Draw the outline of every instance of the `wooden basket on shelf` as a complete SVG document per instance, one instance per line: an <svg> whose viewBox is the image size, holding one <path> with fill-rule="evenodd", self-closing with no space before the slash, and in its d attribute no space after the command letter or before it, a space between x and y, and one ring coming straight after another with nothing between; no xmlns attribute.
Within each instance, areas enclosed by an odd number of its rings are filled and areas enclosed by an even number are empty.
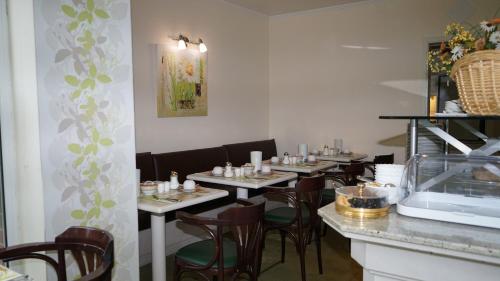
<svg viewBox="0 0 500 281"><path fill-rule="evenodd" d="M456 82L459 95L461 101L464 109L467 113L475 115L500 115L500 50L486 50L479 51L466 55L454 64L451 71L451 78Z"/></svg>

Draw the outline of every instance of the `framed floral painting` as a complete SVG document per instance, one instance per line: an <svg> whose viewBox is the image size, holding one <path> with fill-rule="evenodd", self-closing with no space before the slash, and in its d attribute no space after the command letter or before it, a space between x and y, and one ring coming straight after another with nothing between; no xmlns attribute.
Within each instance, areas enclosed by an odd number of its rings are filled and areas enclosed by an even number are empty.
<svg viewBox="0 0 500 281"><path fill-rule="evenodd" d="M208 112L207 85L207 53L201 53L197 46L190 46L183 50L179 50L175 44L166 44L164 45L157 45L157 71L158 75L157 84L157 109L158 117L207 116Z"/></svg>

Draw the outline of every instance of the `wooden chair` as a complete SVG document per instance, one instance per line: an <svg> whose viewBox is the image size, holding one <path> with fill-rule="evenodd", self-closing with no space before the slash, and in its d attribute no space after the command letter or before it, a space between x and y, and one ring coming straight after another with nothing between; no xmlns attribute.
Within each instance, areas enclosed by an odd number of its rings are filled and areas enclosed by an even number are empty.
<svg viewBox="0 0 500 281"><path fill-rule="evenodd" d="M206 218L182 212L177 212L177 218L183 222L192 225L200 227L209 234L210 239L205 240L193 243L182 248L175 254L175 280L180 280L184 272L194 272L206 279L215 278L219 281L223 281L226 274L231 274L231 280L236 280L241 276L246 274L252 281L257 280L258 274L258 267L260 263L262 245L263 219L265 208L265 202L255 205L250 202L238 199L237 203L245 206L231 208L218 214L217 218ZM229 229L233 239L224 236L224 229Z"/></svg>
<svg viewBox="0 0 500 281"><path fill-rule="evenodd" d="M0 260L6 262L24 259L37 259L45 261L53 267L56 272L58 281L67 281L66 264L65 255L66 251L70 251L79 268L81 278L77 279L79 281L111 281L112 269L114 261L114 244L112 235L106 231L94 228L86 227L71 227L61 234L57 236L54 242L30 243L18 245L0 249ZM39 252L50 252L52 251L57 252L57 262L54 258Z"/></svg>
<svg viewBox="0 0 500 281"><path fill-rule="evenodd" d="M363 162L365 165L366 169L370 170L372 173L372 175L375 175L375 165L378 164L393 164L394 162L394 152L393 154L383 155L379 155L375 156L373 161L369 162Z"/></svg>
<svg viewBox="0 0 500 281"><path fill-rule="evenodd" d="M265 227L264 232L264 239L267 232L275 229L279 230L281 238L281 262L285 261L285 240L287 236L294 242L300 258L301 274L302 281L306 281L305 262L305 248L312 240L312 236L315 235L315 241L317 249L318 268L321 275L323 271L322 268L321 245L320 234L321 220L316 212L320 206L325 183L324 175L320 174L312 177L304 177L297 183L295 188L288 188L266 187L265 190L268 195L281 197L288 201L289 207L281 207L270 210L265 213L264 218Z"/></svg>

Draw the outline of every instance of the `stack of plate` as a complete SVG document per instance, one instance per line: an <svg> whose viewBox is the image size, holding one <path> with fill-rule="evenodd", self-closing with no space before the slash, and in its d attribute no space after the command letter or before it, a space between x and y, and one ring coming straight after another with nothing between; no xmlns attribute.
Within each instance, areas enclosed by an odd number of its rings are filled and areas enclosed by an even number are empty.
<svg viewBox="0 0 500 281"><path fill-rule="evenodd" d="M399 186L401 182L403 175L405 166L403 165L391 164L376 164L375 167L375 181L381 184L392 184L395 186Z"/></svg>

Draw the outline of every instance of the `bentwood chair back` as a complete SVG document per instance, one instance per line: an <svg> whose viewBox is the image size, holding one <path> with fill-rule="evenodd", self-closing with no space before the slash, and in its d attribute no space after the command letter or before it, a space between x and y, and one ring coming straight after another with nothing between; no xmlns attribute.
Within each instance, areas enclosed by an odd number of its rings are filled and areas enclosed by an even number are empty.
<svg viewBox="0 0 500 281"><path fill-rule="evenodd" d="M111 277L114 260L114 244L112 235L106 231L94 228L86 227L71 227L56 237L55 242L28 243L0 249L0 260L6 262L24 259L38 259L46 262L53 267L56 272L58 281L67 281L66 264L66 252L71 253L78 267L81 277L75 281L110 281ZM44 252L57 252L57 261L53 258Z"/></svg>
<svg viewBox="0 0 500 281"><path fill-rule="evenodd" d="M302 281L306 281L305 260L305 247L312 241L313 235L316 245L319 273L322 274L321 238L320 237L321 221L317 213L319 207L322 201L322 195L325 184L325 178L323 173L312 177L304 177L297 183L295 188L274 188L270 187L265 189L270 196L275 195L283 198L290 203L288 207L280 207L267 211L264 216L264 221L265 225L264 238L267 231L278 229L281 237L281 261L283 264L285 257L285 237L290 238L295 244L300 258L301 274Z"/></svg>
<svg viewBox="0 0 500 281"><path fill-rule="evenodd" d="M242 200L236 202L244 207L230 208L220 214L215 218L206 218L182 212L177 212L177 218L185 223L199 227L205 231L211 238L190 244L180 249L175 256L175 280L181 280L184 273L191 272L201 276L206 280L216 277L218 281L223 281L226 275L231 275L231 280L236 280L245 274L251 280L257 280L262 248L263 216L265 208L265 202L257 204ZM232 237L225 237L224 232L228 228Z"/></svg>

